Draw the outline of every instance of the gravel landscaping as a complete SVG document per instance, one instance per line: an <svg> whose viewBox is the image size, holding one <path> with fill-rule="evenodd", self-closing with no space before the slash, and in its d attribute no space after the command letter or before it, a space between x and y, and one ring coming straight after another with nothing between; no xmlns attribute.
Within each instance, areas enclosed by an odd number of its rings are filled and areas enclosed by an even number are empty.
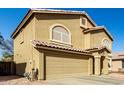
<svg viewBox="0 0 124 93"><path fill-rule="evenodd" d="M0 76L0 85L33 85L44 84L44 81L30 81L27 79L23 77L19 76Z"/></svg>

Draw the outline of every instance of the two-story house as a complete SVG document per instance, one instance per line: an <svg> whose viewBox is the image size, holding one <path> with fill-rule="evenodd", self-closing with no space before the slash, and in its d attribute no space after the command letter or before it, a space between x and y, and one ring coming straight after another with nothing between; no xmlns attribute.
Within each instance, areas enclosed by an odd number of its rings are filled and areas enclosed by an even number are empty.
<svg viewBox="0 0 124 93"><path fill-rule="evenodd" d="M12 37L14 41L14 60L16 64L16 74L21 75L22 75L27 72L31 72L32 69L37 69L38 71L38 79L43 79L41 80L50 79L59 76L64 77L62 76L71 75L90 75L94 74L95 75L108 74L109 68L108 62L109 63L111 59L111 55L112 43L113 39L111 35L104 26L97 26L96 24L86 12L72 11L57 10L39 9L30 9L29 11L22 21L13 33Z"/></svg>

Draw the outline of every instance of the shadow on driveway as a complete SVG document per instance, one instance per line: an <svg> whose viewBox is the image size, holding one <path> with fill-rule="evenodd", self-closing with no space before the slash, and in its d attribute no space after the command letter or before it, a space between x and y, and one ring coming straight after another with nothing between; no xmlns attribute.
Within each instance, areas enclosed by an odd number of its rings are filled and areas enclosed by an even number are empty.
<svg viewBox="0 0 124 93"><path fill-rule="evenodd" d="M22 76L12 75L7 75L9 76L5 75L7 76L0 76L0 82L9 81L10 80L22 78Z"/></svg>

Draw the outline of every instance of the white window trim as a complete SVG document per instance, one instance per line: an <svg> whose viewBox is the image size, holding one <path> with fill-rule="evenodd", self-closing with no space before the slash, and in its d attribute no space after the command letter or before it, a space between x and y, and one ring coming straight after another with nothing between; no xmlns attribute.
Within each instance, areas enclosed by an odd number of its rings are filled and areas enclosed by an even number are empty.
<svg viewBox="0 0 124 93"><path fill-rule="evenodd" d="M86 29L88 26L87 18L81 16L80 19L80 27L82 27ZM82 19L84 19L86 23L86 25L83 25L82 23Z"/></svg>
<svg viewBox="0 0 124 93"><path fill-rule="evenodd" d="M71 33L69 29L65 26L61 24L57 24L59 23L55 24L54 24L51 26L50 26L49 30L50 28L49 32L50 30L50 35L49 38L50 36L50 41L52 41L64 44L72 45L71 40ZM53 39L52 36L52 29L56 26L60 26L66 29L69 33L69 43L60 41L58 40ZM62 36L61 39L62 41Z"/></svg>
<svg viewBox="0 0 124 93"><path fill-rule="evenodd" d="M103 45L103 41L106 40L107 40L109 44L108 48L110 49L110 43L108 39L107 38L103 38L101 42L102 46Z"/></svg>

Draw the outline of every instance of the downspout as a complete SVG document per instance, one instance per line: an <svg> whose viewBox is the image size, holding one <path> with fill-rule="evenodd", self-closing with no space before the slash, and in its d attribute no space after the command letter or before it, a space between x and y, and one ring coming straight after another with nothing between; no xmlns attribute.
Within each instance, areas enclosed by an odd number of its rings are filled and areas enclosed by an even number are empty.
<svg viewBox="0 0 124 93"><path fill-rule="evenodd" d="M34 51L33 50L34 50L32 44L31 47L31 52L32 50L31 56L31 70L30 68L31 76L31 81L35 80L35 75L34 77L35 73L34 75L35 67L35 63L34 59L33 54ZM31 25L32 25L31 29L32 27L32 38L34 41L35 37L35 17L33 17L31 21L33 21ZM30 41L30 43L31 43L31 42Z"/></svg>
<svg viewBox="0 0 124 93"><path fill-rule="evenodd" d="M35 17L32 18L33 21L32 26L33 24L32 29L33 32L32 33L32 38L34 41L35 37ZM32 69L35 69L35 63L33 55L34 50L33 52L34 48L33 50L33 45L32 48Z"/></svg>

